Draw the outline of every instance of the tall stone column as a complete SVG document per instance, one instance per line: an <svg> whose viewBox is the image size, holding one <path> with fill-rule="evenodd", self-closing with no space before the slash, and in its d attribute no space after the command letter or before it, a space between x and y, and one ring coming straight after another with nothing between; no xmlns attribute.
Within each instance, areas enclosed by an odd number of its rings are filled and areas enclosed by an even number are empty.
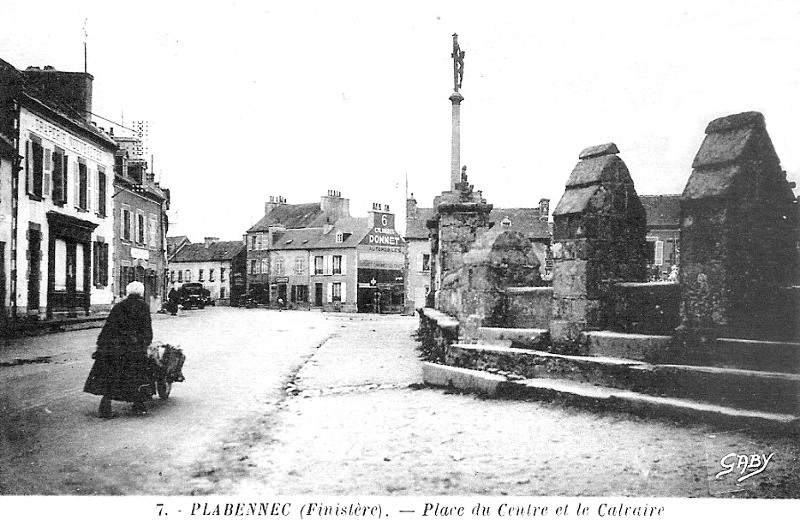
<svg viewBox="0 0 800 520"><path fill-rule="evenodd" d="M617 155L619 149L612 143L585 148L579 155L580 160L571 173L564 193L553 213L554 223L553 248L554 266L552 319L550 325L551 338L556 351L571 353L579 352L583 331L602 329L609 314L609 289L615 282L630 281L644 281L646 276L646 214L636 192L626 165Z"/></svg>
<svg viewBox="0 0 800 520"><path fill-rule="evenodd" d="M460 105L464 98L460 93L456 91L449 98L452 103L452 128L451 151L451 175L450 190L454 192L457 183L461 182L460 147Z"/></svg>

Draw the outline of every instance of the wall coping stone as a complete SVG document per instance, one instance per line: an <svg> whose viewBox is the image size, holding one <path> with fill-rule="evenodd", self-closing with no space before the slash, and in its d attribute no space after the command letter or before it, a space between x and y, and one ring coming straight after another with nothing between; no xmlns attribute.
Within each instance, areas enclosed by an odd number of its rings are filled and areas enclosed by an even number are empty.
<svg viewBox="0 0 800 520"><path fill-rule="evenodd" d="M613 154L618 154L619 150L615 143L611 142L592 146L586 148L580 152L579 157L581 160Z"/></svg>
<svg viewBox="0 0 800 520"><path fill-rule="evenodd" d="M543 293L552 292L554 287L550 286L536 286L534 287L510 287L506 288L506 293L511 294Z"/></svg>

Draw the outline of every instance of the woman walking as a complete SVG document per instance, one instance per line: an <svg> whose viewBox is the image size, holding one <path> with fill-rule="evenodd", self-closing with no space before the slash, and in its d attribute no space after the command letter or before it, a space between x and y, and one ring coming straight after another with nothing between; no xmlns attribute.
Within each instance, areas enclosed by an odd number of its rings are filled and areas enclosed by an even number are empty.
<svg viewBox="0 0 800 520"><path fill-rule="evenodd" d="M126 286L126 298L113 307L97 340L97 351L92 355L95 361L85 384L84 391L96 395L102 396L98 414L103 418L111 418L111 400L131 402L133 413L145 414L144 402L151 399L154 392L151 384L152 378L152 364L147 355L147 347L152 341L152 324L148 305L143 301L144 287L142 283L134 281Z"/></svg>

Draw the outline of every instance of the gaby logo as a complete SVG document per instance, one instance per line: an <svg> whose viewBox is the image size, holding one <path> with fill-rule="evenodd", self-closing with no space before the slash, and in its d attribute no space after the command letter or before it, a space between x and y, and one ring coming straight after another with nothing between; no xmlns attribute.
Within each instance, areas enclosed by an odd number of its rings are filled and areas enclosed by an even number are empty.
<svg viewBox="0 0 800 520"><path fill-rule="evenodd" d="M756 453L749 455L732 452L726 455L720 460L720 464L724 469L715 475L715 479L720 479L726 475L731 473L736 469L740 475L736 481L741 482L764 471L775 453L764 454Z"/></svg>

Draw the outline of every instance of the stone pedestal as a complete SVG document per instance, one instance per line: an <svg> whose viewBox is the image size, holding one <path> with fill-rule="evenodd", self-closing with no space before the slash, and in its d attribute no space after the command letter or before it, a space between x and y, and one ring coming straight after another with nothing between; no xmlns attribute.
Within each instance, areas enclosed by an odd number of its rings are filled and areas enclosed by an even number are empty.
<svg viewBox="0 0 800 520"><path fill-rule="evenodd" d="M681 252L680 281L682 289L681 320L678 336L684 348L698 350L697 342L707 343L716 337L729 336L758 339L791 339L797 333L798 311L790 286L798 283L798 206L767 132L763 116L755 111L715 119L707 126L705 138L694 160L692 173L681 197Z"/></svg>
<svg viewBox="0 0 800 520"><path fill-rule="evenodd" d="M583 331L602 329L610 312L609 290L613 283L645 281L646 275L646 214L636 192L626 165L617 155L619 149L612 143L583 149L566 185L566 190L553 213L554 222L553 251L554 263L552 319L550 325L550 332L555 350L563 352L578 352Z"/></svg>

